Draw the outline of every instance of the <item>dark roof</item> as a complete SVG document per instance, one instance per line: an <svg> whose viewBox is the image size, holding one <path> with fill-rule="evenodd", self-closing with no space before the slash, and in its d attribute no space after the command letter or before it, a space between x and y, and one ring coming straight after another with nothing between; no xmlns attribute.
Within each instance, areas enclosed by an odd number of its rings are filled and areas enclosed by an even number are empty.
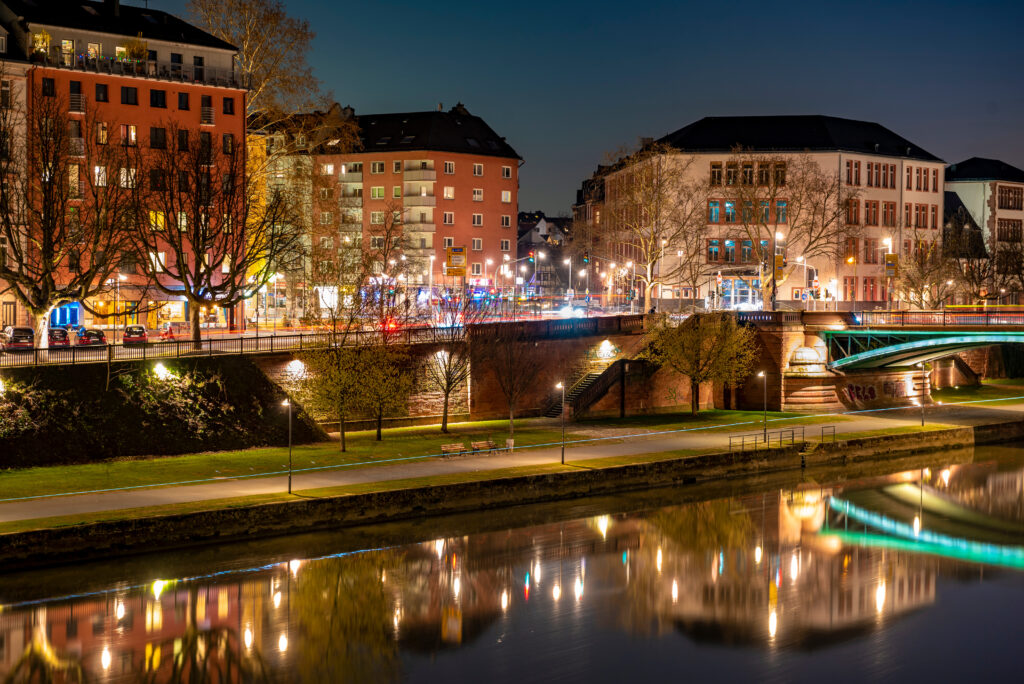
<svg viewBox="0 0 1024 684"><path fill-rule="evenodd" d="M998 180L1024 183L1024 171L998 160L974 157L961 162L948 166L945 173L945 181L992 180Z"/></svg>
<svg viewBox="0 0 1024 684"><path fill-rule="evenodd" d="M975 221L957 193L954 191L944 191L944 222L948 223L955 220L958 225L962 223L964 228L969 228L975 230L981 230Z"/></svg>
<svg viewBox="0 0 1024 684"><path fill-rule="evenodd" d="M135 37L177 42L193 45L237 51L236 47L167 12L124 4L120 4L116 17L111 10L113 3L84 0L1 0L17 16L24 18L27 22Z"/></svg>
<svg viewBox="0 0 1024 684"><path fill-rule="evenodd" d="M508 158L521 159L514 149L479 117L473 115L460 103L447 112L437 111L360 115L355 117L360 130L363 152L405 150L436 150Z"/></svg>
<svg viewBox="0 0 1024 684"><path fill-rule="evenodd" d="M688 152L730 151L738 146L755 152L831 151L844 151L892 156L928 161L943 161L877 123L853 120L821 115L800 115L796 116L756 116L706 117L663 137L658 141Z"/></svg>

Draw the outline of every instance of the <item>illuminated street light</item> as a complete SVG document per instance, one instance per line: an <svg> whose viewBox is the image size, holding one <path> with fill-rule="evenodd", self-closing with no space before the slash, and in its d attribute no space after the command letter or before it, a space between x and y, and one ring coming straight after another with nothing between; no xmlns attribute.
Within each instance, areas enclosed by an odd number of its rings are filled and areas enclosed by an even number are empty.
<svg viewBox="0 0 1024 684"><path fill-rule="evenodd" d="M291 494L292 490L292 406L290 400L286 398L282 403L282 406L287 407L288 413L288 493Z"/></svg>
<svg viewBox="0 0 1024 684"><path fill-rule="evenodd" d="M561 439L561 464L564 465L565 461L565 414L564 410L565 396L565 387L563 382L558 382L555 388L561 390Z"/></svg>
<svg viewBox="0 0 1024 684"><path fill-rule="evenodd" d="M766 443L767 441L767 380L765 371L758 371L757 377L761 378L763 383L763 438Z"/></svg>

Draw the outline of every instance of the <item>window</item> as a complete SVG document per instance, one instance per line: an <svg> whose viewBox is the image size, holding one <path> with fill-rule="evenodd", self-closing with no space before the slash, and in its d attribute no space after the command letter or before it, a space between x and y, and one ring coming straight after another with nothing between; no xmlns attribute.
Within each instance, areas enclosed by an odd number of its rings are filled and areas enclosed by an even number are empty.
<svg viewBox="0 0 1024 684"><path fill-rule="evenodd" d="M754 183L754 167L752 163L743 163L742 168L741 183L746 186L752 186Z"/></svg>
<svg viewBox="0 0 1024 684"><path fill-rule="evenodd" d="M121 86L121 103L128 105L138 105L138 93L136 87Z"/></svg>
<svg viewBox="0 0 1024 684"><path fill-rule="evenodd" d="M778 162L773 165L774 177L774 184L780 187L786 185L786 164L783 162Z"/></svg>
<svg viewBox="0 0 1024 684"><path fill-rule="evenodd" d="M232 267L232 258L230 254L226 254L223 258L221 270L223 274L227 274L231 273ZM220 596L224 596L223 592Z"/></svg>
<svg viewBox="0 0 1024 684"><path fill-rule="evenodd" d="M878 264L878 246L879 240L876 238L865 238L863 241L864 254L863 259L863 263L870 264Z"/></svg>
<svg viewBox="0 0 1024 684"><path fill-rule="evenodd" d="M863 277L863 301L877 301L876 294L876 278L872 277Z"/></svg>
<svg viewBox="0 0 1024 684"><path fill-rule="evenodd" d="M786 200L778 200L775 207L776 215L776 223L786 223L788 219L787 213L788 207Z"/></svg>
<svg viewBox="0 0 1024 684"><path fill-rule="evenodd" d="M878 224L879 202L867 200L864 206L864 222L866 226L877 226Z"/></svg>
<svg viewBox="0 0 1024 684"><path fill-rule="evenodd" d="M511 227L511 215L501 215L501 227L507 228Z"/></svg>
<svg viewBox="0 0 1024 684"><path fill-rule="evenodd" d="M189 134L188 130L184 129L179 129L177 133L177 149L180 151L184 151L188 150L189 146Z"/></svg>
<svg viewBox="0 0 1024 684"><path fill-rule="evenodd" d="M859 244L858 238L852 237L848 237L846 240L846 244L845 257L847 260L852 259L856 260L858 252Z"/></svg>
<svg viewBox="0 0 1024 684"><path fill-rule="evenodd" d="M167 108L166 97L166 91L159 89L150 89L150 106L156 108Z"/></svg>
<svg viewBox="0 0 1024 684"><path fill-rule="evenodd" d="M720 219L719 218L719 211L720 205L719 201L715 200L708 201L708 223L718 223Z"/></svg>
<svg viewBox="0 0 1024 684"><path fill-rule="evenodd" d="M473 262L471 265L471 275L478 276L482 275L482 267L481 263L477 262Z"/></svg>
<svg viewBox="0 0 1024 684"><path fill-rule="evenodd" d="M222 108L223 114L228 115L232 115L236 112L234 106L235 102L234 98L230 97L223 98Z"/></svg>
<svg viewBox="0 0 1024 684"><path fill-rule="evenodd" d="M708 239L707 258L707 262L719 262L719 240L715 239Z"/></svg>
<svg viewBox="0 0 1024 684"><path fill-rule="evenodd" d="M42 78L42 95L46 97L54 97L56 93L55 82L53 78Z"/></svg>
<svg viewBox="0 0 1024 684"><path fill-rule="evenodd" d="M444 186L443 191L443 199L454 199L454 186Z"/></svg>
<svg viewBox="0 0 1024 684"><path fill-rule="evenodd" d="M188 218L186 213L177 213L177 222L179 231L184 232L188 229Z"/></svg>
<svg viewBox="0 0 1024 684"><path fill-rule="evenodd" d="M325 225L326 226L331 224L332 220L332 216L331 212L320 212L320 221L321 225Z"/></svg>
<svg viewBox="0 0 1024 684"><path fill-rule="evenodd" d="M883 205L883 226L890 227L896 227L896 202L885 202Z"/></svg>
<svg viewBox="0 0 1024 684"><path fill-rule="evenodd" d="M852 198L847 201L846 222L847 225L859 225L859 204L857 200Z"/></svg>
<svg viewBox="0 0 1024 684"><path fill-rule="evenodd" d="M401 161L393 161L393 173L400 173L402 169L402 165Z"/></svg>
<svg viewBox="0 0 1024 684"><path fill-rule="evenodd" d="M188 111L190 108L189 97L189 93L185 92L178 92L178 110Z"/></svg>
<svg viewBox="0 0 1024 684"><path fill-rule="evenodd" d="M151 127L149 136L150 140L150 147L153 149L166 149L166 129L161 127Z"/></svg>
<svg viewBox="0 0 1024 684"><path fill-rule="evenodd" d="M938 173L938 169L932 169L932 182L933 192L939 192Z"/></svg>
<svg viewBox="0 0 1024 684"><path fill-rule="evenodd" d="M442 246L447 249L454 246L454 241L452 237L443 237L442 242Z"/></svg>
<svg viewBox="0 0 1024 684"><path fill-rule="evenodd" d="M163 231L166 225L165 220L165 215L163 211L153 210L149 210L149 226L151 231Z"/></svg>
<svg viewBox="0 0 1024 684"><path fill-rule="evenodd" d="M912 221L911 217L912 213L912 206L910 203L906 203L905 208L904 225L908 227L912 226Z"/></svg>
<svg viewBox="0 0 1024 684"><path fill-rule="evenodd" d="M511 166L502 166L502 179L511 179Z"/></svg>
<svg viewBox="0 0 1024 684"><path fill-rule="evenodd" d="M510 240L506 239L502 239L500 242L500 250L503 252L510 252Z"/></svg>
<svg viewBox="0 0 1024 684"><path fill-rule="evenodd" d="M1020 210L1024 209L1024 188L1001 185L997 189L997 201L999 209L1016 210Z"/></svg>
<svg viewBox="0 0 1024 684"><path fill-rule="evenodd" d="M121 188L134 188L136 183L136 169L132 168L121 168L119 172L119 183Z"/></svg>
<svg viewBox="0 0 1024 684"><path fill-rule="evenodd" d="M455 163L452 161L444 161L444 174L449 175L454 174L455 170Z"/></svg>
<svg viewBox="0 0 1024 684"><path fill-rule="evenodd" d="M371 163L371 174L384 174L384 161L375 161Z"/></svg>
<svg viewBox="0 0 1024 684"><path fill-rule="evenodd" d="M164 191L167 189L166 174L164 170L160 169L151 169L149 174L150 178L150 189L153 191Z"/></svg>
<svg viewBox="0 0 1024 684"><path fill-rule="evenodd" d="M227 133L222 135L222 153L226 155L232 155L234 152L234 143L233 134Z"/></svg>
<svg viewBox="0 0 1024 684"><path fill-rule="evenodd" d="M483 189L477 188L473 188L473 202L483 202Z"/></svg>
<svg viewBox="0 0 1024 684"><path fill-rule="evenodd" d="M454 212L443 212L443 225L454 225Z"/></svg>
<svg viewBox="0 0 1024 684"><path fill-rule="evenodd" d="M479 177L483 176L483 165L478 163L473 163L473 176Z"/></svg>
<svg viewBox="0 0 1024 684"><path fill-rule="evenodd" d="M752 241L748 240L743 240L741 247L741 260L745 263L753 262Z"/></svg>
<svg viewBox="0 0 1024 684"><path fill-rule="evenodd" d="M906 170L906 190L912 190L912 167L907 165Z"/></svg>
<svg viewBox="0 0 1024 684"><path fill-rule="evenodd" d="M402 197L402 186L395 185L397 186L393 186L393 198L397 199Z"/></svg>
<svg viewBox="0 0 1024 684"><path fill-rule="evenodd" d="M121 134L121 142L123 146L136 146L137 142L136 126L129 124L123 124L120 126Z"/></svg>
<svg viewBox="0 0 1024 684"><path fill-rule="evenodd" d="M1000 242L1013 242L1018 243L1022 241L1022 220L999 219L997 223L997 230L996 239Z"/></svg>
<svg viewBox="0 0 1024 684"><path fill-rule="evenodd" d="M921 189L926 192L929 191L929 176L928 169L922 169L923 183Z"/></svg>
<svg viewBox="0 0 1024 684"><path fill-rule="evenodd" d="M320 165L320 171L321 175L334 175L334 165L332 164L325 163Z"/></svg>
<svg viewBox="0 0 1024 684"><path fill-rule="evenodd" d="M501 201L504 203L511 203L512 199L511 198L511 190L503 190L501 194Z"/></svg>
<svg viewBox="0 0 1024 684"><path fill-rule="evenodd" d="M472 226L479 227L483 225L483 215L479 213L473 213L472 216Z"/></svg>
<svg viewBox="0 0 1024 684"><path fill-rule="evenodd" d="M728 263L735 263L736 257L735 242L732 240L725 240L724 245L724 261Z"/></svg>
<svg viewBox="0 0 1024 684"><path fill-rule="evenodd" d="M0 81L0 108L6 109L11 107L12 101L11 80Z"/></svg>
<svg viewBox="0 0 1024 684"><path fill-rule="evenodd" d="M737 181L738 167L736 163L726 163L726 171L725 184L731 186L736 185Z"/></svg>
<svg viewBox="0 0 1024 684"><path fill-rule="evenodd" d="M99 145L106 145L108 141L108 128L106 122L97 122L96 127L96 143Z"/></svg>
<svg viewBox="0 0 1024 684"><path fill-rule="evenodd" d="M164 252L149 252L150 263L151 267L154 272L161 272L164 270L166 262Z"/></svg>
<svg viewBox="0 0 1024 684"><path fill-rule="evenodd" d="M937 205L930 205L930 221L931 229L936 230L938 227L938 222Z"/></svg>
<svg viewBox="0 0 1024 684"><path fill-rule="evenodd" d="M725 222L730 223L736 222L737 218L734 202L730 201L726 201L724 204L725 208Z"/></svg>
<svg viewBox="0 0 1024 684"><path fill-rule="evenodd" d="M384 186L371 186L371 199L384 199Z"/></svg>
<svg viewBox="0 0 1024 684"><path fill-rule="evenodd" d="M711 163L710 168L710 172L709 185L714 186L718 186L722 185L722 163Z"/></svg>
<svg viewBox="0 0 1024 684"><path fill-rule="evenodd" d="M371 218L370 223L373 225L383 225L385 221L385 212L381 211L375 211L371 213Z"/></svg>
<svg viewBox="0 0 1024 684"><path fill-rule="evenodd" d="M921 167L915 167L915 189L919 192L922 188L921 171L922 171Z"/></svg>
<svg viewBox="0 0 1024 684"><path fill-rule="evenodd" d="M107 84L101 83L97 83L95 86L95 102L108 102L108 88Z"/></svg>
<svg viewBox="0 0 1024 684"><path fill-rule="evenodd" d="M482 251L483 247L482 246L482 238L472 238L472 250L477 251Z"/></svg>

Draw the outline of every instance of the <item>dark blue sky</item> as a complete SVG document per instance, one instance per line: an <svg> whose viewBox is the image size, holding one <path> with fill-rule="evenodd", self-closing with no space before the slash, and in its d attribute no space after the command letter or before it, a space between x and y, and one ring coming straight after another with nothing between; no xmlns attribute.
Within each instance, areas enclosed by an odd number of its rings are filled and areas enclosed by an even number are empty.
<svg viewBox="0 0 1024 684"><path fill-rule="evenodd" d="M645 136L658 137L707 115L778 114L824 114L877 121L950 163L972 156L994 157L1024 167L1024 2L789 2L622 2L446 0L425 1L285 0L291 14L308 18L318 35L309 61L338 101L363 113L428 110L443 102L446 109L460 101L506 138L522 157L520 209L568 213L578 185L606 155ZM186 0L151 0L152 7L181 14Z"/></svg>

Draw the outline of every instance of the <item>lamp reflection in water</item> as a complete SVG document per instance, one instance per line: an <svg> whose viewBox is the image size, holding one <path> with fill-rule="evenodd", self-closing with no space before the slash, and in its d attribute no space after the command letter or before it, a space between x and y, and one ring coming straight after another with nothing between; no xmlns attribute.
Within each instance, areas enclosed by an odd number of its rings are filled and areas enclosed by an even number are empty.
<svg viewBox="0 0 1024 684"><path fill-rule="evenodd" d="M760 564L762 559L762 548L760 545L755 548L754 555L755 564Z"/></svg>
<svg viewBox="0 0 1024 684"><path fill-rule="evenodd" d="M606 539L609 525L610 521L610 517L607 515L597 516L596 521L597 527L601 534L603 539Z"/></svg>
<svg viewBox="0 0 1024 684"><path fill-rule="evenodd" d="M281 653L285 653L288 648L288 638L285 633L281 633L280 638L279 636L278 646Z"/></svg>
<svg viewBox="0 0 1024 684"><path fill-rule="evenodd" d="M254 636L251 627L247 626L244 631L243 636L244 645L247 650L251 650L254 639Z"/></svg>
<svg viewBox="0 0 1024 684"><path fill-rule="evenodd" d="M656 568L659 573L662 571L663 559L663 555L661 547L658 547L656 554Z"/></svg>
<svg viewBox="0 0 1024 684"><path fill-rule="evenodd" d="M880 582L875 595L876 611L879 613L883 612L886 596L886 584L884 580L880 581Z"/></svg>
<svg viewBox="0 0 1024 684"><path fill-rule="evenodd" d="M555 601L558 601L561 593L560 586L556 583L553 587L552 592L552 596Z"/></svg>
<svg viewBox="0 0 1024 684"><path fill-rule="evenodd" d="M574 584L574 595L577 602L581 600L584 592L583 584L581 578L577 577Z"/></svg>
<svg viewBox="0 0 1024 684"><path fill-rule="evenodd" d="M101 665L104 670L109 670L112 661L112 657L109 648L105 646L102 651L101 656Z"/></svg>
<svg viewBox="0 0 1024 684"><path fill-rule="evenodd" d="M768 627L769 635L772 639L775 637L777 630L778 623L776 611L771 609L769 616L768 623Z"/></svg>
<svg viewBox="0 0 1024 684"><path fill-rule="evenodd" d="M502 611L507 611L509 604L509 594L507 590L503 590L501 595L500 602Z"/></svg>
<svg viewBox="0 0 1024 684"><path fill-rule="evenodd" d="M677 580L673 579L671 587L671 592L672 602L677 604L678 598L678 585Z"/></svg>

